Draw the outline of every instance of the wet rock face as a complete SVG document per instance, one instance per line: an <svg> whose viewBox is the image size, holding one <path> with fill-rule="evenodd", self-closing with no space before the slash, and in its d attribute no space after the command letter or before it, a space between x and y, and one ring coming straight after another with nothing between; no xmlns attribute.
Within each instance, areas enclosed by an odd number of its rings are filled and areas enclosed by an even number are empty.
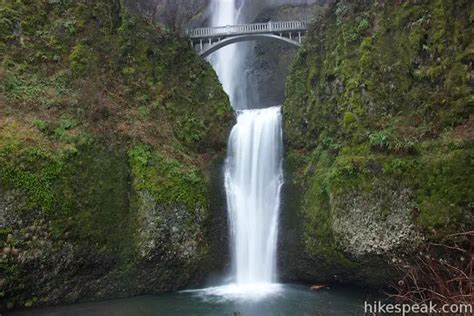
<svg viewBox="0 0 474 316"><path fill-rule="evenodd" d="M302 194L294 184L288 184L293 189L287 189L282 207L279 259L282 278L286 280L312 282L358 283L376 287L380 287L394 280L398 275L397 271L392 267L394 262L405 262L406 258L415 252L424 240L422 235L416 228L413 222L413 211L416 205L413 192L407 188L399 188L390 182L376 181L371 191L366 191L355 188L346 192L331 195L326 207L328 213L314 219L319 225L315 227L313 221L308 221L300 201ZM331 232L326 235L319 232L327 228ZM314 200L309 204L317 204L319 201Z"/></svg>
<svg viewBox="0 0 474 316"><path fill-rule="evenodd" d="M135 1L131 0L127 0L126 3L129 8L151 20L162 24L177 30L182 30L187 27L197 27L209 25L210 9L211 0L139 0ZM250 21L254 20L263 12L279 8L285 6L290 6L294 8L306 8L315 4L324 5L334 0L267 0L261 1L245 0L241 0L242 3L237 3L242 6L242 14ZM299 13L292 12L296 14L290 16L290 19L300 19Z"/></svg>
<svg viewBox="0 0 474 316"><path fill-rule="evenodd" d="M8 3L5 10L0 10L0 33L5 33L7 37L0 36L0 55L11 62L11 67L29 69L24 76L50 82L51 71L65 74L55 88L35 84L35 91L49 99L66 86L61 98L50 103L66 105L59 108L42 108L43 100L36 98L19 99L5 92L9 82L24 75L1 67L0 72L5 79L0 81L0 313L12 309L145 294L156 294L196 285L221 262L222 254L209 250L211 226L207 175L211 164L225 153L225 144L232 122L232 116L227 99L211 67L193 53L186 41L167 31L157 32L157 28L138 18L132 18L118 0L106 0L87 3L74 1L65 3L39 2L27 6L19 2ZM57 58L67 62L52 70L48 61L41 68L35 60L22 58L34 55L40 50L49 56L54 49ZM43 29L56 38L69 37L54 48L39 48ZM8 26L29 25L21 30L28 43L2 40L16 33ZM77 22L72 29L52 27L66 18ZM114 55L126 47L129 63ZM86 64L92 62L103 65L97 72ZM91 36L96 40L86 45L76 44ZM123 92L121 99L113 102L109 98ZM134 83L138 81L143 83L138 90ZM220 238L215 247L222 247ZM21 85L31 86L28 80ZM103 48L104 54L95 54ZM18 95L24 95L20 87Z"/></svg>
<svg viewBox="0 0 474 316"><path fill-rule="evenodd" d="M146 192L139 193L141 204L139 211L139 229L140 237L138 243L139 256L140 260L150 260L158 253L164 253L168 256L175 257L187 263L198 262L200 253L205 242L202 228L204 223L205 213L205 209L188 210L185 206L175 205L168 206L157 204L155 200ZM164 262L167 258L161 258Z"/></svg>
<svg viewBox="0 0 474 316"><path fill-rule="evenodd" d="M0 228L9 232L0 249L0 268L15 269L0 279L8 300L3 308L17 307L20 302L25 306L49 304L72 303L84 298L93 299L118 297L175 290L187 284L192 280L197 281L204 277L201 264L208 259L207 242L205 238L204 217L205 210L189 210L181 206L163 206L158 204L145 192L140 193L141 205L137 222L136 243L120 245L129 249L114 249L115 253L98 248L93 244L81 244L67 231L59 237L55 231L56 226L39 210L27 210L21 192L9 191L0 193ZM20 290L17 284L25 284L27 288Z"/></svg>
<svg viewBox="0 0 474 316"><path fill-rule="evenodd" d="M92 262L103 263L87 275L77 275L80 284L89 278L97 277L101 269L111 267L92 252L75 247L66 240L59 240L53 236L51 224L40 210L27 210L24 197L20 191L0 191L0 229L9 231L7 239L2 242L4 246L0 260L0 267L15 270L7 274L3 280L3 288L8 298L7 307L14 307L21 298L14 296L19 283L28 285L28 299L23 302L26 307L47 302L51 303L66 302L72 302L80 296L81 289L72 282L66 282L67 277L79 272L78 267L94 257ZM35 271L25 276L25 271ZM16 251L4 251L8 248Z"/></svg>
<svg viewBox="0 0 474 316"><path fill-rule="evenodd" d="M267 40L253 42L255 54L248 59L249 71L254 81L258 86L262 106L271 106L283 104L285 92L285 84L289 69L297 53L298 49L293 47L289 47L277 41ZM286 1L274 1L259 11L255 18L255 22L280 21L288 21L292 20L309 21L329 4L332 1L296 1L289 3Z"/></svg>
<svg viewBox="0 0 474 316"><path fill-rule="evenodd" d="M472 195L472 174L468 158L472 156L472 136L459 132L473 125L466 98L471 90L470 81L471 62L465 58L467 43L461 30L468 29L471 22L468 12L469 1L444 1L417 3L409 8L398 3L382 2L378 3L339 1L314 20L303 47L294 60L286 85L285 114L285 130L288 149L287 159L292 168L290 178L302 193L301 202L283 208L284 213L295 208L301 219L301 252L285 259L289 278L310 281L322 280L365 283L380 286L397 280L396 269L412 258L414 253L428 245L427 241L443 242L450 235L469 230L472 216L472 200L465 198ZM292 269L291 261L303 262L300 269ZM446 100L446 106L439 105L438 99ZM463 92L452 96L453 89ZM425 20L426 12L435 12Z"/></svg>
<svg viewBox="0 0 474 316"><path fill-rule="evenodd" d="M307 8L314 5L323 5L334 0L266 0L260 1L246 0L242 0L243 4L243 8L245 16L250 20L258 20L259 16L271 10L279 11L281 12L283 7L284 8L290 7L295 8ZM299 12L293 12L294 15L290 16L288 20L298 20L300 17L301 11ZM310 11L307 11L307 15L310 16Z"/></svg>
<svg viewBox="0 0 474 316"><path fill-rule="evenodd" d="M195 0L191 1L185 0L139 0L137 1L127 0L127 6L134 11L139 13L151 21L155 21L179 31L184 29L186 27L195 27L203 25L208 17L208 9L209 0Z"/></svg>
<svg viewBox="0 0 474 316"><path fill-rule="evenodd" d="M395 189L387 183L380 182L374 185L374 191L365 194L356 190L338 197L333 197L331 203L333 207L333 220L332 225L336 240L343 251L355 257L361 257L374 254L388 257L397 256L397 252L408 253L415 251L422 240L420 233L416 231L412 220L415 204L413 192L405 188Z"/></svg>

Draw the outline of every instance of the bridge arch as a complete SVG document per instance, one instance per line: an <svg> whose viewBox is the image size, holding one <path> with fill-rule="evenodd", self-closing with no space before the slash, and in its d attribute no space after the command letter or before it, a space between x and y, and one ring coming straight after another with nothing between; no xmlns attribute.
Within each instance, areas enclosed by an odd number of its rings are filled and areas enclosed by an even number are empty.
<svg viewBox="0 0 474 316"><path fill-rule="evenodd" d="M191 46L199 52L199 56L206 57L220 49L231 44L244 41L266 39L277 40L290 46L297 47L301 47L302 40L307 31L307 22L301 21L284 21L274 22L270 21L265 23L259 23L200 28L187 29L185 35L189 37Z"/></svg>
<svg viewBox="0 0 474 316"><path fill-rule="evenodd" d="M270 40L277 40L289 46L300 48L303 45L297 41L292 40L288 38L279 36L274 34L252 34L250 35L246 35L234 36L226 38L220 41L214 43L199 53L200 56L204 58L207 57L218 50L229 45L240 42L255 40L263 39Z"/></svg>

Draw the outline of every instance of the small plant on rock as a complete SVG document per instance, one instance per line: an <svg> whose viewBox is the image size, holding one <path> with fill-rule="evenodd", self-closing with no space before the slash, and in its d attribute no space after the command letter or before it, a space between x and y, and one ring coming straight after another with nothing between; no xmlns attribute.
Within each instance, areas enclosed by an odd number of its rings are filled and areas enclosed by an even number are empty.
<svg viewBox="0 0 474 316"><path fill-rule="evenodd" d="M389 144L390 134L386 131L378 131L369 134L369 143L373 148L384 149L388 148Z"/></svg>

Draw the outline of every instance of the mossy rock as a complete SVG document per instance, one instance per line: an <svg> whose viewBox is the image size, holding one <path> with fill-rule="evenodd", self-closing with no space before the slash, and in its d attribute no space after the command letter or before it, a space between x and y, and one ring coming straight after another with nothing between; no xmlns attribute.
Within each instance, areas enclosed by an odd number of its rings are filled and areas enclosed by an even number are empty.
<svg viewBox="0 0 474 316"><path fill-rule="evenodd" d="M472 222L472 173L473 134L466 131L472 128L470 57L472 30L470 15L473 5L468 1L438 1L413 4L381 3L352 3L341 1L331 5L311 26L305 42L292 66L286 87L286 98L284 106L286 140L292 164L291 177L302 193L301 220L304 224L301 233L305 240L304 249L307 261L312 262L317 270L323 265L334 269L323 269L329 274L339 272L345 261L353 273L346 276L345 281L359 281L365 273L365 282L386 282L388 279L372 277L369 271L384 270L393 280L397 277L391 271L392 259L404 253L401 249L385 252L360 254L356 246L357 237L344 236L343 231L357 226L364 218L382 227L387 219L402 209L406 227L411 227L408 235L438 241L451 234L469 230ZM306 275L316 273L310 269ZM380 239L379 246L386 244ZM382 206L384 200L389 204Z"/></svg>
<svg viewBox="0 0 474 316"><path fill-rule="evenodd" d="M0 258L0 274L6 275L5 291L0 298L0 309L76 302L85 299L101 299L172 291L187 285L195 287L216 264L204 264L216 261L209 249L212 226L209 195L211 183L209 170L225 153L225 144L233 119L231 107L212 67L192 50L186 40L129 12L124 1L102 0L91 3L64 1L20 1L4 3L0 9L0 211L0 246L16 247L23 260ZM146 247L147 256L141 255Z"/></svg>

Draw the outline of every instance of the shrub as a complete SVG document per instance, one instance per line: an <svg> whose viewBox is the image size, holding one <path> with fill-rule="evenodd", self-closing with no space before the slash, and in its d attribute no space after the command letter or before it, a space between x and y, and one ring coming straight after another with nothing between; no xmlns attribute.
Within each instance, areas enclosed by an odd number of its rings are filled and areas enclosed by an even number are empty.
<svg viewBox="0 0 474 316"><path fill-rule="evenodd" d="M386 131L378 131L369 134L369 145L375 148L384 149L388 148L389 144L389 140L390 136L388 132Z"/></svg>
<svg viewBox="0 0 474 316"><path fill-rule="evenodd" d="M88 45L82 43L75 46L70 54L69 59L71 65L71 69L74 73L79 74L83 74L90 69L93 64L95 63L96 57L93 51Z"/></svg>
<svg viewBox="0 0 474 316"><path fill-rule="evenodd" d="M465 232L448 236L449 240L441 243L429 243L422 253L421 251L411 263L399 264L399 269L402 273L403 277L392 287L395 293L391 295L398 303L421 304L428 302L432 302L440 306L446 304L472 305L472 281L474 277L473 262L470 257L473 250L474 232ZM466 312L459 315L468 315L467 311ZM440 257L439 253L443 253L443 258Z"/></svg>
<svg viewBox="0 0 474 316"><path fill-rule="evenodd" d="M40 119L33 119L32 124L39 129L39 130L44 131L47 129L48 125L49 124L45 121Z"/></svg>
<svg viewBox="0 0 474 316"><path fill-rule="evenodd" d="M69 20L64 23L64 27L68 32L69 34L73 35L77 32L76 23L75 21L71 21Z"/></svg>
<svg viewBox="0 0 474 316"><path fill-rule="evenodd" d="M58 124L58 127L54 130L54 134L60 139L67 142L71 142L74 140L67 133L67 131L72 129L77 126L77 122L72 118L69 116L65 115L63 116L62 116Z"/></svg>
<svg viewBox="0 0 474 316"><path fill-rule="evenodd" d="M350 125L350 124L355 122L356 120L356 116L351 112L345 112L344 114L343 121L345 125Z"/></svg>
<svg viewBox="0 0 474 316"><path fill-rule="evenodd" d="M370 25L367 19L363 18L359 23L357 27L357 31L359 34L363 34L364 32L368 30Z"/></svg>

